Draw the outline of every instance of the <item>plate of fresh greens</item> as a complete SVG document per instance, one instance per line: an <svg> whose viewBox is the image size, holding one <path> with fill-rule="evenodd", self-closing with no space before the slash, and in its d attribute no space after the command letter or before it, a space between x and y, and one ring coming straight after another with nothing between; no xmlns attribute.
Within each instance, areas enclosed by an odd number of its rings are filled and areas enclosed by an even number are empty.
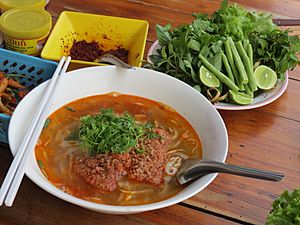
<svg viewBox="0 0 300 225"><path fill-rule="evenodd" d="M162 72L179 79L195 88L210 100L218 109L231 110L241 110L261 107L274 101L280 97L286 89L288 84L288 71L294 69L300 62L296 55L300 52L300 38L290 34L291 30L281 30L272 20L272 14L251 12L236 4L229 5L225 0L219 9L210 16L199 13L193 14L194 18L191 24L173 27L169 24L164 26L156 25L156 31L158 39L151 47L148 53L148 63L146 67Z"/></svg>

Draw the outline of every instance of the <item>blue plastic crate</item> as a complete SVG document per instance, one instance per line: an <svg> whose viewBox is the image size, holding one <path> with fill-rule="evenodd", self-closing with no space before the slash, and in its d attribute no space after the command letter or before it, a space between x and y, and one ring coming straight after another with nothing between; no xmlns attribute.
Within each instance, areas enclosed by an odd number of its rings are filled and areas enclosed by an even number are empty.
<svg viewBox="0 0 300 225"><path fill-rule="evenodd" d="M0 48L0 71L4 71L6 73L13 73L25 75L25 76L20 78L19 81L21 84L29 88L29 91L43 82L51 78L57 66L57 63L52 61L47 60L14 52ZM6 115L4 114L0 114L0 142L8 143L8 129L9 123L11 116Z"/></svg>

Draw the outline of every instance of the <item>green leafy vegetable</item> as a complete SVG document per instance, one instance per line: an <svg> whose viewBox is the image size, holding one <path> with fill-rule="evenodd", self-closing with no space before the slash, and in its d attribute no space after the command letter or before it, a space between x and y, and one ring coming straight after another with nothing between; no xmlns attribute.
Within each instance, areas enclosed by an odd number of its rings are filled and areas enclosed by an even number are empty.
<svg viewBox="0 0 300 225"><path fill-rule="evenodd" d="M272 15L267 13L257 13L248 11L240 6L235 4L229 5L224 0L222 7L212 15L212 21L218 25L220 35L231 36L236 41L248 39L256 51L253 52L255 61L259 61L261 64L271 67L279 76L279 78L283 78L284 73L288 70L291 70L299 64L299 60L296 55L300 50L300 41L298 36L290 35L291 30L280 30L272 21Z"/></svg>
<svg viewBox="0 0 300 225"><path fill-rule="evenodd" d="M251 12L236 4L230 4L225 0L222 4L220 9L210 16L200 13L192 15L196 18L190 24L173 27L169 24L165 26L157 25L156 30L160 46L156 53L150 56L151 64L146 65L155 70L166 73L185 82L198 90L207 97L211 87L208 87L199 80L199 73L200 69L203 64L203 60L199 59L200 55L207 60L211 67L216 69L214 73L222 73L228 77L235 83L229 87L224 81L220 95L225 96L229 90L234 89L239 92L253 95L258 94L256 85L253 79L253 64L259 64L266 65L275 71L279 79L284 79L284 74L287 70L291 70L300 63L297 55L300 51L300 41L299 37L290 35L290 30L281 31L272 21L272 15L265 13L261 13ZM236 48L236 43L238 43L238 51ZM230 101L226 97L224 101Z"/></svg>
<svg viewBox="0 0 300 225"><path fill-rule="evenodd" d="M51 121L49 118L47 118L44 124L43 128L46 129L49 125Z"/></svg>
<svg viewBox="0 0 300 225"><path fill-rule="evenodd" d="M293 225L300 224L300 189L295 189L294 191L290 192L286 191L281 194L282 195L273 202L273 208L267 218L267 225Z"/></svg>
<svg viewBox="0 0 300 225"><path fill-rule="evenodd" d="M134 148L138 153L144 152L144 148L140 146L142 146L144 140L148 138L157 138L160 136L158 134L154 133L150 125L146 125L140 124L135 121L133 116L127 113L120 115L114 113L112 109L102 109L100 113L96 115L90 115L81 117L81 124L79 133L79 137L81 142L81 146L86 149L90 151L91 155L102 153L125 153Z"/></svg>
<svg viewBox="0 0 300 225"><path fill-rule="evenodd" d="M76 111L73 107L65 106L66 109L72 112L76 112Z"/></svg>
<svg viewBox="0 0 300 225"><path fill-rule="evenodd" d="M48 176L45 171L44 165L41 160L38 159L37 162L40 169L43 174L47 177L48 177Z"/></svg>

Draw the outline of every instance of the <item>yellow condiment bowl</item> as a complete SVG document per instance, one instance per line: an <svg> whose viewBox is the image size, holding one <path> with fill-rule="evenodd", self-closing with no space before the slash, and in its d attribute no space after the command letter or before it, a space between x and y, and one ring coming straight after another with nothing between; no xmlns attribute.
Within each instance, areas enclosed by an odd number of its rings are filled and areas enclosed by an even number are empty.
<svg viewBox="0 0 300 225"><path fill-rule="evenodd" d="M0 18L0 28L4 35L4 39L6 48L13 51L19 52L30 55L39 55L45 43L51 29L52 24L52 20L51 16L47 11L43 10L30 9L20 8L11 9L2 14Z"/></svg>
<svg viewBox="0 0 300 225"><path fill-rule="evenodd" d="M70 55L70 50L75 40L76 41L80 41L84 40L88 42L96 41L105 51L117 48L119 46L128 50L129 51L128 60L129 64L137 67L141 66L146 42L148 29L148 22L144 20L140 20L125 18L100 15L65 11L61 13L49 37L41 54L42 58L59 61L62 55ZM72 60L72 62L82 66L99 65L99 63L76 60Z"/></svg>

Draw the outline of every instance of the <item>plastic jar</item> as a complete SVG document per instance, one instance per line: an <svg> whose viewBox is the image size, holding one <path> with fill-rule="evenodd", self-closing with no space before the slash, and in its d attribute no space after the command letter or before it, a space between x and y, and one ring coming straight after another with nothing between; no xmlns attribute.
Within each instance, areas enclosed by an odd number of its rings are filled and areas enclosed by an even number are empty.
<svg viewBox="0 0 300 225"><path fill-rule="evenodd" d="M27 8L40 9L44 9L44 8L46 5L46 1L44 0L1 0L0 3L0 7L2 12L6 11L10 9L17 8Z"/></svg>
<svg viewBox="0 0 300 225"><path fill-rule="evenodd" d="M16 8L7 11L1 15L0 20L0 28L4 35L5 47L10 50L30 55L39 55L43 47L50 32L52 24L52 20L51 16L47 11L43 10Z"/></svg>

